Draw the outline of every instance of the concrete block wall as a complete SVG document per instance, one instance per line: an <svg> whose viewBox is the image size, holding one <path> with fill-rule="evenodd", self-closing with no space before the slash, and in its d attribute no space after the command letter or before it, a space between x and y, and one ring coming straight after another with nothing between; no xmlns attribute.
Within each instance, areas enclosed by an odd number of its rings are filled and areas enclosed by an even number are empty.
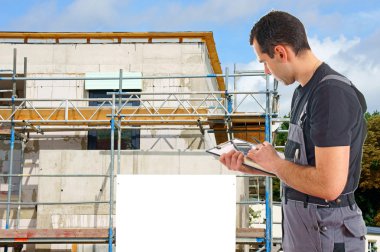
<svg viewBox="0 0 380 252"><path fill-rule="evenodd" d="M147 151L121 151L121 161L120 174L181 174L185 175L198 174L232 174L228 170L223 167L218 160L203 151L189 150ZM109 197L109 179L105 177L39 177L38 182L39 187L38 202L96 201L106 201ZM56 150L40 151L40 161L38 174L94 174L105 175L109 173L110 165L110 151L92 151ZM86 206L63 206L58 208L55 206L39 206L37 215L38 219L37 226L41 228L51 228L51 218L43 215L62 214L108 214L108 204L95 206L93 204ZM115 156L115 175L117 172L117 161Z"/></svg>
<svg viewBox="0 0 380 252"><path fill-rule="evenodd" d="M1 55L0 62L0 69L8 69L12 67L13 53L13 48L17 48L17 68L19 73L23 68L23 57L28 57L28 77L55 77L59 76L68 77L83 76L89 72L118 72L120 68L128 72L140 72L146 76L199 75L213 73L208 57L207 49L204 43L196 42L190 43L133 43L111 44L0 44L0 51ZM88 91L84 90L84 81L27 81L26 86L26 98L51 98L55 99L78 98L88 98ZM209 91L217 90L217 84L215 79L190 79L153 80L143 80L143 92L176 92ZM59 101L52 104L45 102L33 102L33 106L48 106L52 105L59 106ZM141 145L149 149L148 142L153 142L146 137L141 140ZM168 102L163 105L168 106L178 107L178 102ZM175 145L172 148L186 148L188 141L183 144ZM160 106L162 102L152 102L155 106ZM166 135L177 135L167 130ZM159 95L149 97L147 96L142 98L158 98ZM200 102L192 102L193 107ZM85 105L77 102L76 106ZM202 144L199 148L205 148Z"/></svg>
<svg viewBox="0 0 380 252"><path fill-rule="evenodd" d="M10 140L0 140L0 174L9 174L11 162L10 144ZM18 174L22 171L21 165L22 161L21 158L21 144L18 140L14 144L13 159L12 170L12 174ZM8 188L9 177L5 176L0 176L0 200L5 202L7 201L9 186ZM12 177L11 198L12 201L18 201L18 194L20 181L20 177ZM0 206L0 217L5 220L5 213L6 205L2 204ZM0 228L5 227L5 221L0 221Z"/></svg>
<svg viewBox="0 0 380 252"><path fill-rule="evenodd" d="M17 48L17 72L22 73L24 56L28 58L28 77L84 76L87 72L118 72L120 68L127 72L140 72L146 76L199 75L213 73L208 57L207 49L203 43L136 43L114 44L0 44L0 69L10 69L13 64L13 48ZM122 151L122 173L141 174L219 174L229 173L219 163L201 149L211 148L215 143L214 135L206 133L203 137L199 131L184 130L141 130L140 151ZM31 133L32 139L26 144L23 173L32 174L67 173L107 173L109 166L109 151L87 151L87 133L83 132L50 132L41 137ZM104 178L91 178L83 180L82 178L39 178L27 177L22 180L23 187L22 200L26 202L37 201L58 201L103 200L108 197L108 180ZM82 228L108 225L107 221L108 205L91 205L77 206L38 206L38 213L33 206L23 208L26 216L27 211L32 213L30 219L26 217L25 221L31 220L25 227L51 228L62 227L75 227L80 224ZM84 90L84 81L26 81L26 98L45 98L60 99L88 97L88 91ZM155 80L142 80L143 92L176 92L213 91L218 89L215 79L187 79ZM32 106L58 106L60 102L50 103L43 103L36 101ZM8 155L8 146L0 144L0 155ZM179 106L171 101L164 106ZM154 102L158 107L163 102ZM194 102L191 104L195 106L200 103ZM75 103L79 106L87 104ZM31 246L27 251L33 251ZM189 151L199 149L203 151Z"/></svg>
<svg viewBox="0 0 380 252"><path fill-rule="evenodd" d="M138 175L151 174L176 174L189 175L200 174L204 175L211 174L235 174L222 166L218 160L201 150L181 150L153 151L148 150L144 151L121 151L120 174L134 174ZM90 201L107 201L109 197L109 179L105 177L100 178L72 177L40 177L38 182L39 186L38 202L67 202ZM110 151L76 151L66 150L64 151L41 151L39 174L108 174L110 167ZM43 228L107 227L108 223L105 217L109 211L108 204L88 204L86 205L64 205L59 207L46 205L39 206L37 216L37 228ZM245 185L244 178L237 178L239 184L237 199L241 200L245 197L244 190ZM242 224L245 213L237 217L237 223ZM117 172L117 161L115 156L115 175Z"/></svg>
<svg viewBox="0 0 380 252"><path fill-rule="evenodd" d="M28 77L55 77L59 76L68 77L83 76L88 72L116 72L120 69L130 72L141 72L144 76L181 75L196 75L212 73L211 66L208 57L207 49L204 43L196 42L188 42L184 43L133 43L109 44L0 44L0 69L11 69L13 64L13 48L17 48L17 71L21 74L23 70L23 58L28 57ZM174 149L202 149L211 147L215 142L212 134L202 137L199 131L181 130L153 131L142 129L141 134L141 139L140 143L141 149L151 150ZM87 132L75 132L55 133L49 132L43 137L32 135L32 139L26 144L24 173L32 173L39 167L39 151L54 149L87 149ZM27 81L25 93L27 98L48 99L88 98L88 91L84 90L84 81ZM143 92L175 92L208 91L217 90L217 82L212 79L187 79L153 80L143 80ZM28 193L24 195L25 199L31 199L36 192L34 178L24 179ZM60 102L47 102L33 101L32 106L58 106ZM164 105L178 107L178 103L168 102ZM6 153L9 148L0 146L0 150ZM75 106L88 105L76 101ZM160 106L163 102L153 102L155 106ZM193 102L194 107L199 103Z"/></svg>
<svg viewBox="0 0 380 252"><path fill-rule="evenodd" d="M189 175L200 174L204 175L211 174L235 174L222 166L219 161L202 150L170 150L164 151L144 150L122 151L120 160L121 166L120 173L141 175L148 174L178 174ZM67 202L90 201L107 201L109 197L109 179L104 177L100 178L72 177L39 177L38 182L38 202ZM38 174L108 174L110 167L110 151L60 150L40 150ZM99 228L108 227L109 204L85 204L80 205L39 205L36 218L37 222L36 228ZM239 227L247 227L246 213L247 209L243 206L237 204L237 222ZM237 178L237 200L245 199L246 182L245 178ZM71 249L70 245L43 245L37 247L37 251L59 251L59 249ZM106 251L106 247L91 245L80 245L84 252L96 247L96 251ZM117 172L117 160L115 156L115 175ZM35 247L29 246L28 251L34 251ZM116 228L117 220L114 215Z"/></svg>

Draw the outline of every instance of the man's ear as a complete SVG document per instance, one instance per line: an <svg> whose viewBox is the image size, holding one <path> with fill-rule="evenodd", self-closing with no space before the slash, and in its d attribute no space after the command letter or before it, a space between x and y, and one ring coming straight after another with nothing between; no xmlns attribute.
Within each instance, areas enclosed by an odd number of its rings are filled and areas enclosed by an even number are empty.
<svg viewBox="0 0 380 252"><path fill-rule="evenodd" d="M278 45L274 47L274 51L275 55L277 55L282 62L284 62L288 60L288 52L286 48L282 45Z"/></svg>

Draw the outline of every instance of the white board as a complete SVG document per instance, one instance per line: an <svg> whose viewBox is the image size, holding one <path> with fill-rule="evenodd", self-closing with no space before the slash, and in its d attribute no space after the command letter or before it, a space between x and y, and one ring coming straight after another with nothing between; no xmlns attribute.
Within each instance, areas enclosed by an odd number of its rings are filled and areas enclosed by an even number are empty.
<svg viewBox="0 0 380 252"><path fill-rule="evenodd" d="M227 175L117 175L116 233L116 250L120 252L149 252L153 251L176 252L207 252L211 251L226 252L235 252L236 211L236 181L235 176Z"/></svg>

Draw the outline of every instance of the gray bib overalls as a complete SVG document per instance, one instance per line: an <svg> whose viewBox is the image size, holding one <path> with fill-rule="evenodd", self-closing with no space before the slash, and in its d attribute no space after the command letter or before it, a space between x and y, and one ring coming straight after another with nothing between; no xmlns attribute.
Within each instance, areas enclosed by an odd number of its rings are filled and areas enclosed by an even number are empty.
<svg viewBox="0 0 380 252"><path fill-rule="evenodd" d="M282 247L285 252L358 252L365 251L365 240L366 228L363 220L361 211L357 206L354 199L353 192L356 188L351 192L345 193L339 196L337 200L331 202L301 193L284 184L283 185L282 207L283 213L283 242ZM305 120L307 116L307 98L301 112L296 120L289 124L289 128L288 139L285 150L285 155L286 159L301 165L309 165L307 159L303 128ZM334 79L353 86L349 80L339 75L328 75L320 81L320 83L328 79Z"/></svg>

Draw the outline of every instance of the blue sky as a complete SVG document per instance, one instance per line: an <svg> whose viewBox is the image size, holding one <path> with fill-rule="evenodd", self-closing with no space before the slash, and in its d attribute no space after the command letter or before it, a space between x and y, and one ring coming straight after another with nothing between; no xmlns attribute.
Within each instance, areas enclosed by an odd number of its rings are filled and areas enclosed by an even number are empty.
<svg viewBox="0 0 380 252"><path fill-rule="evenodd" d="M0 31L129 31L213 31L218 53L223 68L227 66L231 67L235 63L242 69L263 68L257 62L248 41L250 30L253 24L263 15L273 9L287 11L300 18L305 25L312 48L317 55L337 70L349 77L364 93L368 101L369 111L380 110L380 103L377 97L380 92L380 12L380 1L376 0L359 1L355 0L323 0L317 1L305 0L301 1L259 0L203 0L184 1L114 0L0 0L2 11L0 18ZM292 88L280 88L283 93L281 100L285 113L289 104ZM239 84L243 90L258 88L257 83L245 80L241 80Z"/></svg>

